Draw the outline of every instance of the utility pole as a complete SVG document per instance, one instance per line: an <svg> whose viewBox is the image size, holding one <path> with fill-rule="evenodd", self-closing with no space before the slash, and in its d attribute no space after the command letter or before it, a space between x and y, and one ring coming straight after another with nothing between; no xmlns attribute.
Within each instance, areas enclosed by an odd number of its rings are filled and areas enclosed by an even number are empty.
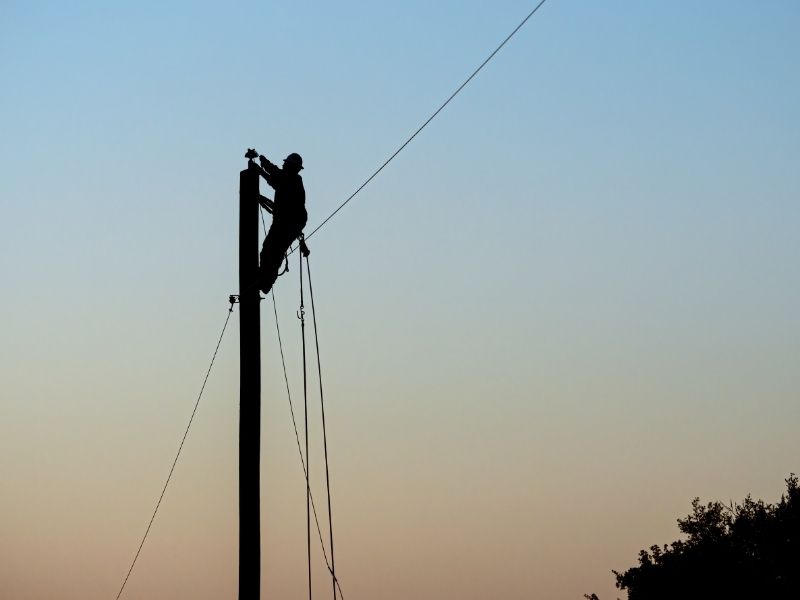
<svg viewBox="0 0 800 600"><path fill-rule="evenodd" d="M259 186L259 170L253 160L258 154L250 149L245 156L249 159L247 169L240 171L239 270L240 358L240 416L239 463L239 600L260 600L260 422L261 417L260 394L260 293L257 285L259 260L258 236Z"/></svg>

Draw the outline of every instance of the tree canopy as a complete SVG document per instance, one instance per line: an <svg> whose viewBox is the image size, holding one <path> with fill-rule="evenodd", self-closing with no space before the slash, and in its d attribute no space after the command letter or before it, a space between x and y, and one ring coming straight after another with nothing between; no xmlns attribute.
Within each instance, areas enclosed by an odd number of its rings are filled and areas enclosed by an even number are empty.
<svg viewBox="0 0 800 600"><path fill-rule="evenodd" d="M793 473L786 481L786 492L777 504L768 504L761 500L754 500L748 495L741 504L714 502L703 505L697 497L692 503L692 512L686 518L678 520L679 529L686 539L640 551L637 565L623 572L614 571L617 588L627 591L629 600L662 600L679 598L686 600L719 598L723 600L796 598L800 597L800 489L797 478ZM585 598L598 599L593 593Z"/></svg>

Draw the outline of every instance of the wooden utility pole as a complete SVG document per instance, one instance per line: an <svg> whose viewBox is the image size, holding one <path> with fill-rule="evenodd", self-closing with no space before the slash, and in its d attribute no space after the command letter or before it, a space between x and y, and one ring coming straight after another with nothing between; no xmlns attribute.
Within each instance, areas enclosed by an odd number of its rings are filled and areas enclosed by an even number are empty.
<svg viewBox="0 0 800 600"><path fill-rule="evenodd" d="M239 273L240 355L240 417L239 464L239 600L260 600L260 421L261 417L260 394L260 293L257 285L259 260L258 234L259 188L259 171L248 151L248 168L240 172L239 207L240 216Z"/></svg>

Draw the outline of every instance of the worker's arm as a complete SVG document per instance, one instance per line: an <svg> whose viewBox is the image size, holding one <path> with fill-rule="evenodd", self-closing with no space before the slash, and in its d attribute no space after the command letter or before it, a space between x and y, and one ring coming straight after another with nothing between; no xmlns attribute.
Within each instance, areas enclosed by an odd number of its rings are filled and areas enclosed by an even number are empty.
<svg viewBox="0 0 800 600"><path fill-rule="evenodd" d="M268 160L264 155L259 155L259 161L263 170L269 175L275 176L280 172L280 168Z"/></svg>
<svg viewBox="0 0 800 600"><path fill-rule="evenodd" d="M275 189L277 189L277 185L281 171L279 167L270 162L267 158L262 155L259 158L261 166L259 172L269 185Z"/></svg>

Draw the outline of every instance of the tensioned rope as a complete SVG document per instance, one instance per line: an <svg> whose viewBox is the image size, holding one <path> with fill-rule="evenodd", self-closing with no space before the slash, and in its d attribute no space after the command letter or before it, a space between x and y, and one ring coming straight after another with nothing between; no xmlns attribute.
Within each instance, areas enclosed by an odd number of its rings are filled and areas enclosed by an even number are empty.
<svg viewBox="0 0 800 600"><path fill-rule="evenodd" d="M402 143L365 181L310 233L304 237L307 241L329 221L381 172L423 129L447 106L494 57L506 44L527 22L542 6L547 0L541 0L512 31L440 106L418 128L411 136ZM299 245L290 249L290 254L296 251Z"/></svg>
<svg viewBox="0 0 800 600"><path fill-rule="evenodd" d="M128 581L143 547L161 504L181 453L197 410L212 368L219 349L231 315L233 311L234 301L235 300L231 299L231 304L207 371L187 425L176 454L150 520L147 526L146 530L134 557L128 572L116 597L116 600L120 598Z"/></svg>

